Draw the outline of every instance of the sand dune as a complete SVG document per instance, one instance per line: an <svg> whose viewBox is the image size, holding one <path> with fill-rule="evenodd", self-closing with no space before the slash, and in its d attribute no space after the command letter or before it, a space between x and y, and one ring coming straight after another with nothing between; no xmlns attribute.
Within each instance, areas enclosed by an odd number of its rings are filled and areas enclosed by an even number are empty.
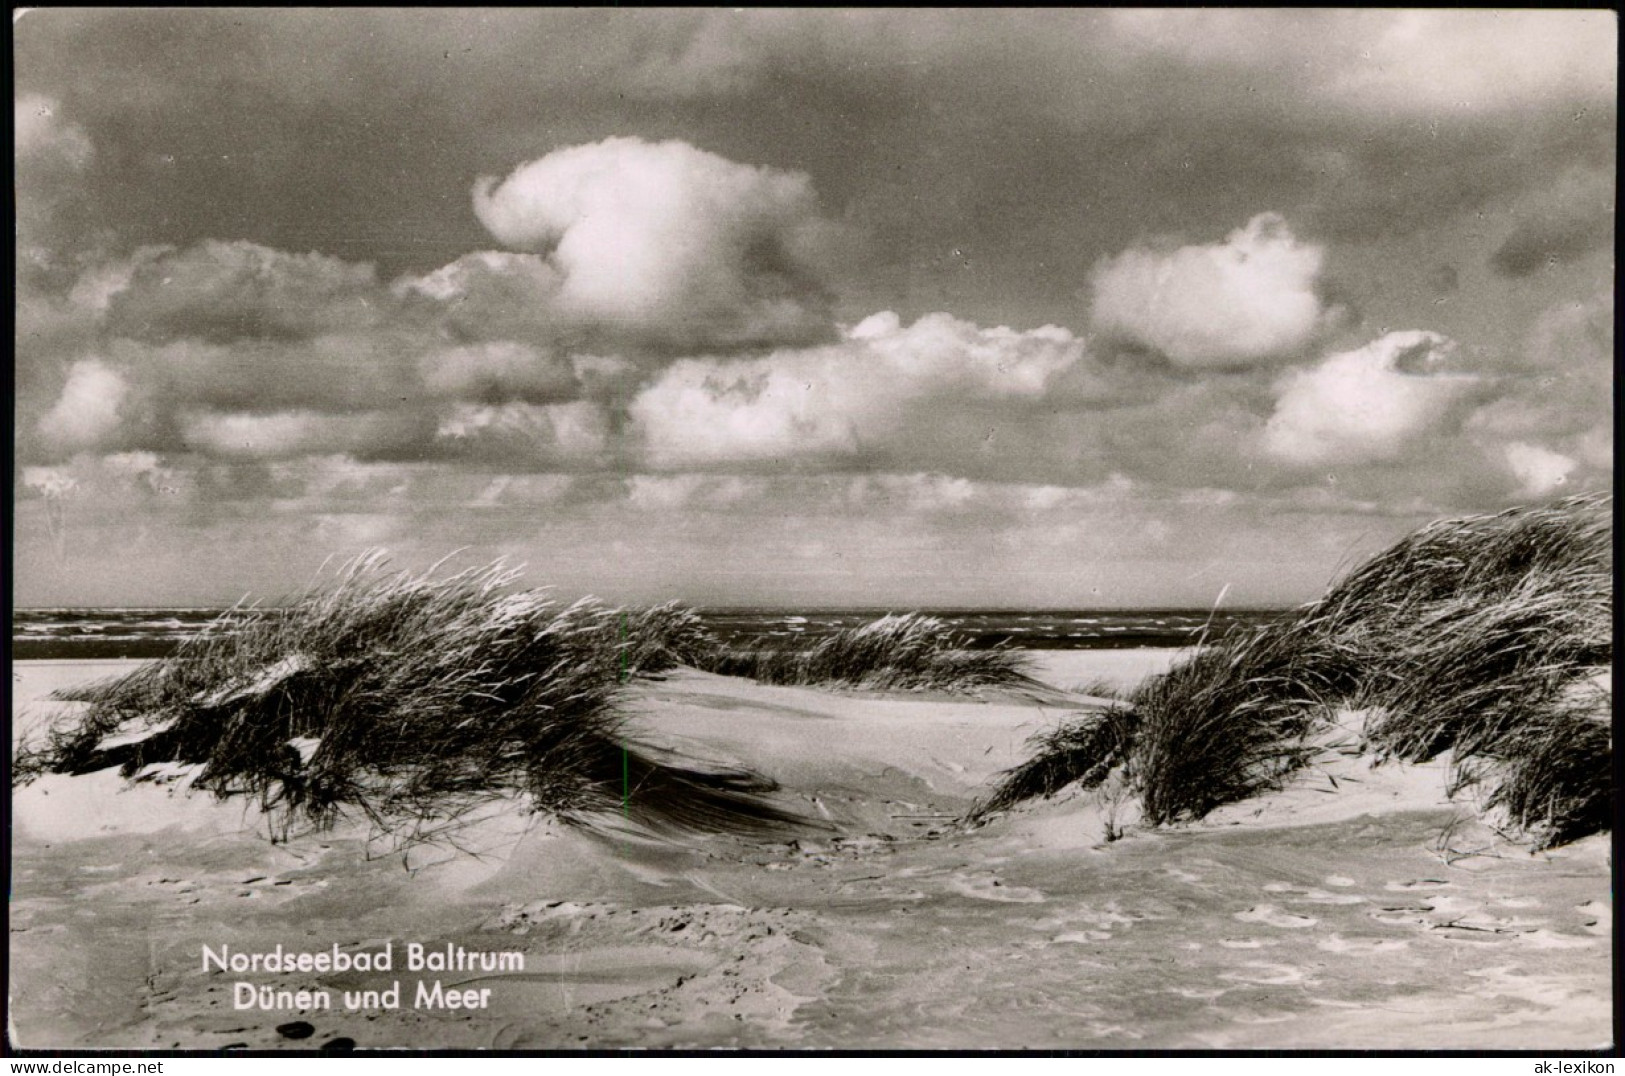
<svg viewBox="0 0 1625 1076"><path fill-rule="evenodd" d="M785 688L682 670L636 687L629 702L635 734L651 747L708 763L747 768L779 782L773 801L808 821L764 836L654 834L617 815L574 827L499 804L447 844L391 854L356 827L270 844L250 809L183 794L175 784L127 785L111 773L47 778L15 793L11 954L13 1036L28 1047L308 1048L350 1040L364 1047L1395 1048L1568 1048L1604 1045L1610 1035L1611 896L1606 835L1537 856L1505 843L1444 796L1444 766L1382 767L1332 751L1292 787L1180 829L1141 831L1109 791L1034 805L967 832L953 824L996 773L1020 760L1026 737L1097 701L1082 696L974 701ZM202 946L267 951L365 951L393 946L392 970L239 974L203 968ZM1167 650L1044 654L1043 678L1062 690L1101 679L1126 685L1171 660ZM13 672L19 737L50 710L43 694L118 667L23 662ZM494 971L405 971L406 945L520 954L523 966ZM235 982L282 991L329 990L332 1010L236 1009ZM486 999L481 1009L415 1006L419 983ZM344 992L386 991L399 982L401 1006L345 1010Z"/></svg>

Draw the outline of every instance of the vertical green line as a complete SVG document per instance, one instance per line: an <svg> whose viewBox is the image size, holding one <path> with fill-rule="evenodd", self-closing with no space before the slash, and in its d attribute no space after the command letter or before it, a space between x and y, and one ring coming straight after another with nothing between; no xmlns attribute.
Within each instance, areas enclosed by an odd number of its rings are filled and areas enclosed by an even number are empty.
<svg viewBox="0 0 1625 1076"><path fill-rule="evenodd" d="M620 621L620 633L621 639L620 656L620 682L624 684L627 678L627 662L625 645L626 635L626 613L622 611ZM629 759L627 750L623 744L622 752L623 758L623 817L629 817Z"/></svg>

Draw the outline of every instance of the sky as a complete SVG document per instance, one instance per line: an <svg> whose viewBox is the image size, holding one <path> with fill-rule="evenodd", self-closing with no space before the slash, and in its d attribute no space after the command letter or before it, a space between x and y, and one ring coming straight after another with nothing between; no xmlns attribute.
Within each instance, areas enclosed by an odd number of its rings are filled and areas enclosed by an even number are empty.
<svg viewBox="0 0 1625 1076"><path fill-rule="evenodd" d="M203 605L296 593L344 558L382 547L402 569L523 563L527 584L628 602L859 608L1273 606L1311 600L1339 573L1426 521L1613 487L1613 300L1618 24L1612 11L1104 10L37 10L14 22L16 305L13 577L17 605Z"/></svg>

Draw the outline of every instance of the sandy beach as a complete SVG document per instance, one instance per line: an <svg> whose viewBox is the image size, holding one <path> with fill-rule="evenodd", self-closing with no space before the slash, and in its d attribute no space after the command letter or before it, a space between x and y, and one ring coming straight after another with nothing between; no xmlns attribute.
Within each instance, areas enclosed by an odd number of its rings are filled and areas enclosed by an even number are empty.
<svg viewBox="0 0 1625 1076"><path fill-rule="evenodd" d="M393 853L355 827L271 844L242 805L122 781L112 772L43 779L14 793L11 1041L28 1048L596 1047L1093 1048L1589 1048L1610 1041L1611 910L1607 834L1536 856L1498 839L1444 796L1444 764L1398 768L1332 754L1282 793L1224 808L1197 826L1141 831L1097 794L1035 804L967 833L953 824L1034 733L1098 701L1080 695L980 701L778 687L682 669L631 689L632 727L641 742L695 759L747 767L780 783L775 801L807 817L807 826L768 837L657 835L612 815L587 828L500 809L445 844ZM1126 686L1171 661L1173 650L1039 653L1042 678L1062 690L1101 680ZM130 668L122 662L36 662L13 667L16 736L60 705L41 701L54 688ZM390 971L238 972L206 966L205 952L265 953L391 952ZM503 968L455 967L456 951L519 954ZM446 970L407 968L411 948L453 956ZM308 1007L258 1008L259 991Z"/></svg>

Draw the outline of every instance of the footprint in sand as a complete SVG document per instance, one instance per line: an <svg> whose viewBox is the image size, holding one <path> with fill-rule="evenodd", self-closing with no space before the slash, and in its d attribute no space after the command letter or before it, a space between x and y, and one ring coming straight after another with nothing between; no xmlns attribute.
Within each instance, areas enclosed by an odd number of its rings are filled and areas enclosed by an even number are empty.
<svg viewBox="0 0 1625 1076"><path fill-rule="evenodd" d="M1342 888L1352 887L1357 884L1355 880L1344 876L1335 875L1326 877L1323 881L1325 885Z"/></svg>
<svg viewBox="0 0 1625 1076"><path fill-rule="evenodd" d="M1245 911L1236 913L1234 918L1244 922L1256 922L1283 929L1300 929L1316 925L1319 921L1315 918L1284 911L1271 904L1261 904Z"/></svg>
<svg viewBox="0 0 1625 1076"><path fill-rule="evenodd" d="M1612 911L1609 906L1601 902L1593 900L1576 906L1576 908L1584 917L1582 929L1591 934L1598 935L1609 935L1612 930Z"/></svg>
<svg viewBox="0 0 1625 1076"><path fill-rule="evenodd" d="M955 876L949 880L950 887L963 895L976 899L999 902L1038 903L1046 899L1041 891L1033 888L1007 885L991 874Z"/></svg>
<svg viewBox="0 0 1625 1076"><path fill-rule="evenodd" d="M1091 930L1067 932L1057 935L1052 939L1056 943L1091 943L1105 941L1111 939L1112 935L1109 931Z"/></svg>
<svg viewBox="0 0 1625 1076"><path fill-rule="evenodd" d="M571 933L579 932L584 923L616 914L614 905L560 900L538 900L523 905L515 904L505 905L500 913L483 925L485 929L505 930L519 935L528 934L534 928L556 921L567 923Z"/></svg>
<svg viewBox="0 0 1625 1076"><path fill-rule="evenodd" d="M1243 966L1242 970L1223 973L1218 978L1235 981L1263 985L1289 985L1309 982L1308 978L1303 969L1292 965L1252 962Z"/></svg>

